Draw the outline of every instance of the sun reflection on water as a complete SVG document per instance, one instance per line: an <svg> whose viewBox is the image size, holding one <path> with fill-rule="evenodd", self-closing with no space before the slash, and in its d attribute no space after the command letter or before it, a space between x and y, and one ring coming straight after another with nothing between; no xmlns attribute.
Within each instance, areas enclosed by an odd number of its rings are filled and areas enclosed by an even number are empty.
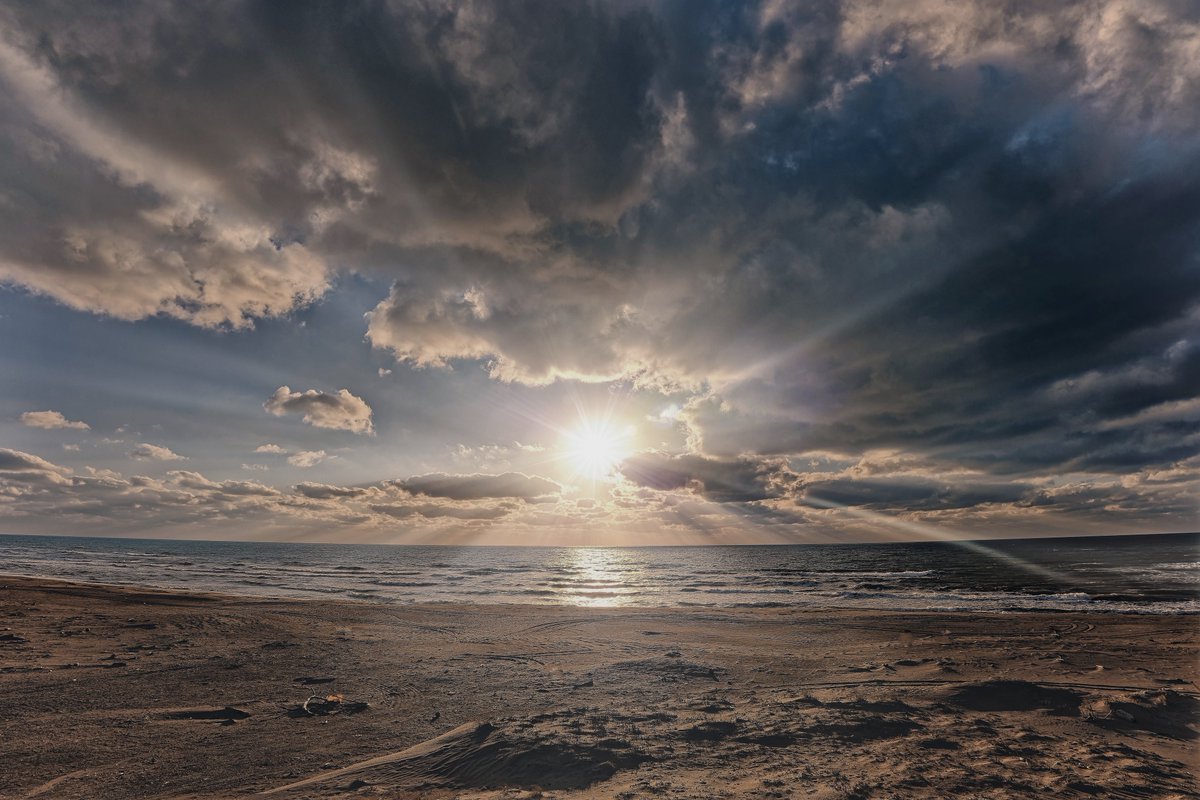
<svg viewBox="0 0 1200 800"><path fill-rule="evenodd" d="M639 592L639 587L644 578L643 566L625 556L618 550L610 548L581 548L570 548L565 561L565 571L570 575L559 589L557 601L583 607L618 607L628 605Z"/></svg>

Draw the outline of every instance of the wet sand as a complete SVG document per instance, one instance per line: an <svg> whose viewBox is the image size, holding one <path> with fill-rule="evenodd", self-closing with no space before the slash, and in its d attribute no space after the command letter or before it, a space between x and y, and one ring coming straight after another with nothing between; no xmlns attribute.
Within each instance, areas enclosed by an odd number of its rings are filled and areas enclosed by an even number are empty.
<svg viewBox="0 0 1200 800"><path fill-rule="evenodd" d="M0 578L0 798L52 798L383 797L592 798L1199 797L1200 635L1197 618L1073 613L903 613L761 609L663 609L379 604L249 599Z"/></svg>

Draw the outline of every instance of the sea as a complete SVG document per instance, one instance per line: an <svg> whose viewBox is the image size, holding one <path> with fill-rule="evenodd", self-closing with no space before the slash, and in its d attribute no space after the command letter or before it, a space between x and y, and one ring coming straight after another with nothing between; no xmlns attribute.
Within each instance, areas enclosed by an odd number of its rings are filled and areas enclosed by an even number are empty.
<svg viewBox="0 0 1200 800"><path fill-rule="evenodd" d="M656 606L842 608L901 610L1011 611L1024 610L1200 614L1200 533L969 542L662 547L498 547L234 542L0 535L0 573L96 583L204 591L257 597L330 598L379 603L498 603L652 607Z"/></svg>

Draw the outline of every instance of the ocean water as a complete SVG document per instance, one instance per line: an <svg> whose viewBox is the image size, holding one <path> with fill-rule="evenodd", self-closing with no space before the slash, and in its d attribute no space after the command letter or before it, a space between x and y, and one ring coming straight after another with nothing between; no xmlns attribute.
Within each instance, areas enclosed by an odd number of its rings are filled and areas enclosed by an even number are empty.
<svg viewBox="0 0 1200 800"><path fill-rule="evenodd" d="M981 543L941 543L607 548L457 547L224 542L20 536L0 536L0 573L92 582L294 598L328 597L387 603L442 602L560 604L587 606L750 606L837 607L906 610L1080 610L1178 614L1200 614L1200 533L1112 537L1035 539Z"/></svg>

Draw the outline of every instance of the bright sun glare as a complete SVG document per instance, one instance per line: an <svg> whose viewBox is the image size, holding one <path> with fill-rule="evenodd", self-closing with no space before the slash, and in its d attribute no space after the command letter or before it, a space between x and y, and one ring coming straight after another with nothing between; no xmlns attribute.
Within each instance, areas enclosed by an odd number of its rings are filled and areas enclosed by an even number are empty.
<svg viewBox="0 0 1200 800"><path fill-rule="evenodd" d="M596 480L606 477L632 452L632 428L620 429L610 425L584 422L574 431L567 435L564 449L577 474L583 477Z"/></svg>

